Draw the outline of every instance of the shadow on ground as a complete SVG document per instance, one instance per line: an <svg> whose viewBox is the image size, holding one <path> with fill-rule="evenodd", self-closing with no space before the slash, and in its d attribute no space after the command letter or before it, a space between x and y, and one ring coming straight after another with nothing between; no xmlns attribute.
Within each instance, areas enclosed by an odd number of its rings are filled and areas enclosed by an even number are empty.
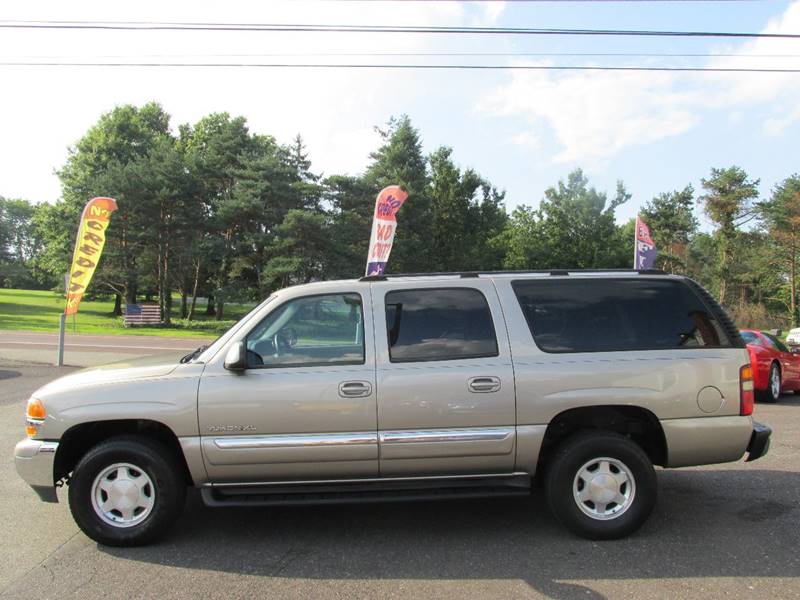
<svg viewBox="0 0 800 600"><path fill-rule="evenodd" d="M597 598L599 594L572 581L613 579L736 577L800 577L800 563L797 559L800 473L740 468L735 469L660 471L660 503L646 525L629 539L609 542L593 542L575 538L555 523L541 498L406 504L254 509L212 509L204 507L195 493L190 497L185 514L165 541L149 547L129 549L98 547L101 551L120 559L195 569L289 578L337 580L342 579L521 579L540 592L554 598Z"/></svg>
<svg viewBox="0 0 800 600"><path fill-rule="evenodd" d="M0 369L0 380L9 379L15 378L21 376L21 372L13 370Z"/></svg>

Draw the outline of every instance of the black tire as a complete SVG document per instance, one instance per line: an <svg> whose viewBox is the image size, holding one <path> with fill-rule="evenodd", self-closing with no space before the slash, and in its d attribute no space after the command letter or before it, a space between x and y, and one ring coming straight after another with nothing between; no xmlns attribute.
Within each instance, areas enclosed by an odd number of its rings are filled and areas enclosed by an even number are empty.
<svg viewBox="0 0 800 600"><path fill-rule="evenodd" d="M183 475L184 469L172 452L158 442L147 438L132 436L110 438L90 449L74 469L69 486L69 505L74 519L83 532L98 543L110 546L134 546L149 543L166 532L183 510L186 493L186 483ZM137 470L147 475L152 483L152 488L148 486L148 494L153 500L149 513L139 522L126 527L110 524L99 515L93 504L92 496L95 479L108 468L119 463L135 465L134 476Z"/></svg>
<svg viewBox="0 0 800 600"><path fill-rule="evenodd" d="M758 395L760 401L768 403L777 403L780 397L781 375L781 371L779 365L774 361L771 365L766 390L759 391ZM779 389L777 397L773 392L772 387L772 379L775 374L778 378L779 384Z"/></svg>
<svg viewBox="0 0 800 600"><path fill-rule="evenodd" d="M617 539L628 535L638 529L647 519L656 503L657 495L657 482L652 463L641 447L629 439L616 433L595 431L576 434L563 442L557 447L548 462L545 483L547 500L552 512L563 525L578 536L594 540ZM621 463L629 470L635 486L626 488L624 483L618 487L623 494L627 489L631 497L629 505L609 503L610 511L621 510L620 515L608 517L604 520L590 516L581 508L572 487L581 483L575 481L578 473L584 466L599 458L608 458ZM597 505L588 500L582 504L590 513Z"/></svg>

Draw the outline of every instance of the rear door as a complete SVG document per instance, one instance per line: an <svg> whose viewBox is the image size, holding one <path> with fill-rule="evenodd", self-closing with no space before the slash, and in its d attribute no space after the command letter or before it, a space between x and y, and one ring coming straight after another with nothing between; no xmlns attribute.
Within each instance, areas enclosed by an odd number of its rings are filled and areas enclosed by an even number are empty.
<svg viewBox="0 0 800 600"><path fill-rule="evenodd" d="M491 280L476 278L467 280L455 279L409 283L381 282L372 284L376 342L380 468L381 476L408 476L507 473L513 471L516 439L514 380L507 334L497 293Z"/></svg>

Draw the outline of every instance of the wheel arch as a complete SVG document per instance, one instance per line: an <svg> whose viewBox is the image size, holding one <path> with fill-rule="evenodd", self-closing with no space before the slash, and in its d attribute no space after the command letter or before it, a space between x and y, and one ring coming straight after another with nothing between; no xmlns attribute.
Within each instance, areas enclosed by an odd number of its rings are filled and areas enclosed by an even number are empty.
<svg viewBox="0 0 800 600"><path fill-rule="evenodd" d="M54 463L54 482L67 479L83 456L92 448L103 441L122 435L134 435L157 441L166 447L178 459L183 471L182 475L188 484L194 483L186 458L177 436L168 426L158 421L146 419L121 419L113 420L94 421L77 424L65 431L60 440Z"/></svg>
<svg viewBox="0 0 800 600"><path fill-rule="evenodd" d="M770 371L773 365L778 367L779 372L782 377L782 367L779 360L777 358L773 358L770 364Z"/></svg>
<svg viewBox="0 0 800 600"><path fill-rule="evenodd" d="M653 464L663 466L667 463L667 447L666 438L660 422L653 412L643 407L632 405L601 405L574 408L565 410L557 414L548 424L539 454L536 472L542 472L553 450L562 442L578 432L595 430L616 432L629 438L641 447Z"/></svg>
<svg viewBox="0 0 800 600"><path fill-rule="evenodd" d="M771 375L773 367L777 367L779 380L779 391L778 395L779 397L783 390L783 368L779 359L773 358L770 363L765 380L766 382L764 389L764 393L770 397L772 397L771 384Z"/></svg>

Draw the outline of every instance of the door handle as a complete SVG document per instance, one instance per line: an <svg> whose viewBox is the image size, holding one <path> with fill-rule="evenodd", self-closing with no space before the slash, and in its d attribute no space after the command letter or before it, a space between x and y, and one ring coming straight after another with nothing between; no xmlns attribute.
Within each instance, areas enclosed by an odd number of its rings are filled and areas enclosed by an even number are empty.
<svg viewBox="0 0 800 600"><path fill-rule="evenodd" d="M349 398L370 396L372 389L372 385L366 381L347 381L339 384L339 396Z"/></svg>
<svg viewBox="0 0 800 600"><path fill-rule="evenodd" d="M474 377L468 380L468 387L471 392L480 393L487 393L499 391L501 388L501 382L498 377L490 376L477 376L479 377Z"/></svg>

